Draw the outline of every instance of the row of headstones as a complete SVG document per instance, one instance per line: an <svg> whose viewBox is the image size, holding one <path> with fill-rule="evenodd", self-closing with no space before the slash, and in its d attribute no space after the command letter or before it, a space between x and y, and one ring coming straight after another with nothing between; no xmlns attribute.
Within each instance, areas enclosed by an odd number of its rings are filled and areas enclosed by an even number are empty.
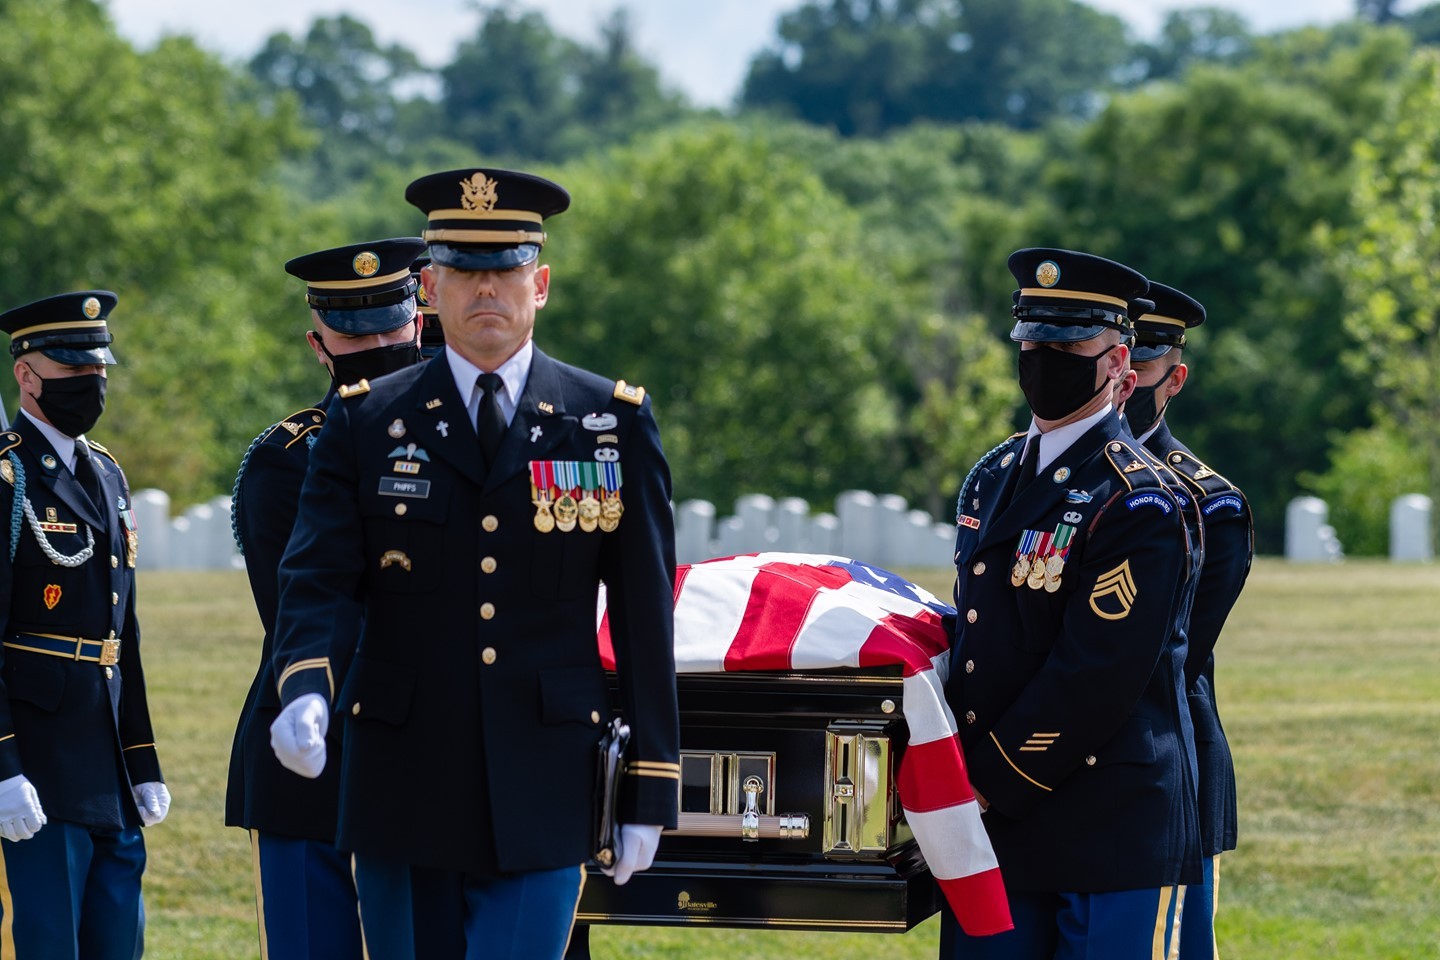
<svg viewBox="0 0 1440 960"><path fill-rule="evenodd" d="M1343 550L1334 529L1328 522L1328 506L1322 499L1306 496L1292 499L1287 507L1285 549L1286 559L1296 562L1336 562L1343 559ZM1397 498L1391 504L1389 519L1390 560L1402 562L1429 562L1434 556L1431 528L1432 502L1428 496L1408 493Z"/></svg>
<svg viewBox="0 0 1440 960"><path fill-rule="evenodd" d="M794 497L777 502L766 495L749 495L738 499L735 515L716 523L716 508L708 501L692 500L681 503L676 511L677 558L683 563L749 552L774 551L833 554L863 559L884 567L943 567L951 565L955 535L953 525L936 523L925 511L910 510L903 497L851 491L837 497L836 512L811 516L807 502ZM139 490L132 496L142 540L136 566L142 569L229 569L244 565L232 535L229 496L189 507L181 516L170 518L170 498L162 490Z"/></svg>
<svg viewBox="0 0 1440 960"><path fill-rule="evenodd" d="M773 551L831 554L862 559L883 567L942 568L951 565L956 531L950 523L936 523L926 511L910 509L903 497L848 490L836 498L835 513L811 514L808 502L798 498L774 499L760 493L739 498L733 515L717 521L715 505L702 499L682 502L676 510L677 560L683 563L750 552ZM137 563L140 569L231 569L244 565L232 534L229 496L190 506L180 517L170 517L170 497L161 490L148 489L135 492L133 503L142 537ZM1343 559L1343 548L1328 521L1328 505L1316 497L1297 497L1287 507L1285 557L1295 562L1333 562ZM1432 501L1424 495L1408 494L1395 499L1390 510L1390 558L1397 561L1430 561L1434 556L1431 529Z"/></svg>

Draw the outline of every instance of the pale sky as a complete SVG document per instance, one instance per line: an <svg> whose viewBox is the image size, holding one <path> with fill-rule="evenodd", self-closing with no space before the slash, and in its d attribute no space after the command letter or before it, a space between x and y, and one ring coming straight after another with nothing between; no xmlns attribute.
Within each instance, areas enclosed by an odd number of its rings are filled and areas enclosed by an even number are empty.
<svg viewBox="0 0 1440 960"><path fill-rule="evenodd" d="M472 0L246 0L243 4L210 3L203 0L105 0L122 34L144 47L166 33L188 34L231 60L247 60L270 34L281 31L301 34L316 17L347 13L369 24L383 43L401 42L431 67L446 64L459 40L472 36L480 19ZM737 93L752 55L772 42L779 14L802 5L800 0L518 0L513 6L540 10L557 31L586 42L595 39L599 26L618 5L629 9L639 52L659 67L666 84L684 91L696 105L728 106ZM1308 23L1330 23L1352 14L1354 0L1090 0L1092 6L1123 16L1138 37L1152 37L1168 10L1206 5L1235 9L1245 17L1252 30L1263 33ZM1412 0L1401 9L1417 6L1423 0Z"/></svg>

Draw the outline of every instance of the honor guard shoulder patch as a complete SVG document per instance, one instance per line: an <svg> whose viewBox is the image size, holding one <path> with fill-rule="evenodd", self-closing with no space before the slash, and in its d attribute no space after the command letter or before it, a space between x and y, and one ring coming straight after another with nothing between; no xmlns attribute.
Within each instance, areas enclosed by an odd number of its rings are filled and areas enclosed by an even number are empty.
<svg viewBox="0 0 1440 960"><path fill-rule="evenodd" d="M612 395L616 398L637 405L642 404L646 394L645 387L628 385L623 379L617 381Z"/></svg>
<svg viewBox="0 0 1440 960"><path fill-rule="evenodd" d="M363 378L356 383L348 385L341 385L337 391L340 397L348 399L348 398L365 394L370 391L370 386L367 379Z"/></svg>

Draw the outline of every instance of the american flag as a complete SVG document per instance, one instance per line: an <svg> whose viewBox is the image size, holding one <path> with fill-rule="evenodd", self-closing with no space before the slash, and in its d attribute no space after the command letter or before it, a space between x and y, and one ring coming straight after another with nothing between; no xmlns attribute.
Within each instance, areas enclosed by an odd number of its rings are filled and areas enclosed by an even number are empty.
<svg viewBox="0 0 1440 960"><path fill-rule="evenodd" d="M674 644L677 672L798 671L901 665L903 680L903 710L910 736L896 784L907 820L933 874L965 933L976 936L999 933L1013 928L998 865L969 782L953 716L943 696L949 637L940 619L955 610L899 575L859 561L835 556L771 552L718 559L677 567ZM599 644L605 667L614 669L614 657L602 592L599 614Z"/></svg>

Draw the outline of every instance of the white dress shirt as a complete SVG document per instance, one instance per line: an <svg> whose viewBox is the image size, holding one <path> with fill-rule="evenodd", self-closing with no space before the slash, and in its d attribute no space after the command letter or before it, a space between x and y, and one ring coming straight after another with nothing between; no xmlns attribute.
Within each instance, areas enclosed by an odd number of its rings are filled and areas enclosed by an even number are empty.
<svg viewBox="0 0 1440 960"><path fill-rule="evenodd" d="M527 340L523 346L494 372L502 376L503 388L497 395L497 401L507 425L512 421L527 382L533 359L533 340ZM478 378L484 372L446 345L445 355L460 396L466 399L468 418L473 429L476 425L479 403L483 392L478 386Z"/></svg>
<svg viewBox="0 0 1440 960"><path fill-rule="evenodd" d="M74 443L77 439L84 443L84 437L72 438L60 432L57 428L30 415L23 408L18 411L18 415L26 417L42 434L50 443L60 460L73 474L75 466L76 455Z"/></svg>
<svg viewBox="0 0 1440 960"><path fill-rule="evenodd" d="M1037 476L1062 455L1075 442L1089 430L1111 413L1112 405L1108 403L1100 411L1082 420L1061 426L1042 434L1033 418L1027 435L1026 443L1021 459L1022 464L1037 446L1035 440L1038 436L1038 460L1035 470Z"/></svg>

